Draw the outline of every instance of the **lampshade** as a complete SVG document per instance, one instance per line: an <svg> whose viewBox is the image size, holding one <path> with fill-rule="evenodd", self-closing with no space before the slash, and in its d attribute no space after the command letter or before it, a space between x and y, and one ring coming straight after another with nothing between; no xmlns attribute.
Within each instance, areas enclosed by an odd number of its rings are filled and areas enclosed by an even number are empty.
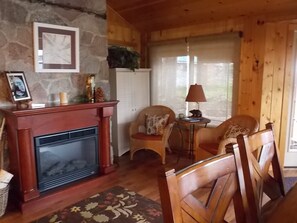
<svg viewBox="0 0 297 223"><path fill-rule="evenodd" d="M190 85L189 91L185 101L190 102L206 102L206 100L202 86L203 85L199 85L195 84L196 85Z"/></svg>

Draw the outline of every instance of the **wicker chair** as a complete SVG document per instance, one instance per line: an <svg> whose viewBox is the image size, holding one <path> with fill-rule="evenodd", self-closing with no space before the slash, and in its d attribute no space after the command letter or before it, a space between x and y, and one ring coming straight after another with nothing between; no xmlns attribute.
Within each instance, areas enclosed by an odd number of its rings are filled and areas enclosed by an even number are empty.
<svg viewBox="0 0 297 223"><path fill-rule="evenodd" d="M250 116L246 115L236 115L225 121L215 128L202 128L197 131L195 137L195 145L194 149L195 157L195 161L197 161L205 159L215 155L220 154L225 152L225 146L230 143L237 143L236 136L238 135L234 135L234 137L224 137L226 132L230 129L230 127L236 125L249 130L248 135L257 131L259 127L258 121L254 118Z"/></svg>
<svg viewBox="0 0 297 223"><path fill-rule="evenodd" d="M129 131L130 131L130 159L133 160L134 153L142 149L146 149L151 150L159 154L162 160L162 164L165 164L166 148L170 149L169 148L168 139L171 133L173 126L175 122L175 113L169 108L165 106L159 105L154 105L156 106L151 106L144 109L140 112L136 120L131 123ZM164 129L163 135L148 135L145 130L146 126L146 115L164 115L169 114L168 122Z"/></svg>

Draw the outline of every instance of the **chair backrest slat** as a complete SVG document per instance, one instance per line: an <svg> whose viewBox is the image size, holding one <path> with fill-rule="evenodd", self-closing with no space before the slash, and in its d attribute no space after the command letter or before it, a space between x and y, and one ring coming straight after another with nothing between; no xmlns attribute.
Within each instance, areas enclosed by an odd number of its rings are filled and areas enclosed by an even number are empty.
<svg viewBox="0 0 297 223"><path fill-rule="evenodd" d="M244 207L246 212L247 222L251 222L255 223L262 222L264 216L262 211L263 207L263 195L266 194L270 199L269 203L275 202L276 200L285 196L285 194L282 169L280 165L277 146L275 142L272 123L267 123L265 129L248 136L241 135L237 137L237 139L239 150L239 154L234 155L241 160L242 168L238 168L239 176L242 176L244 180L240 182L245 184L239 186L245 188L244 193L242 193ZM233 145L233 149L237 147L237 145Z"/></svg>
<svg viewBox="0 0 297 223"><path fill-rule="evenodd" d="M241 195L239 187L237 172L237 164L240 160L235 161L235 156L230 153L228 154L223 154L194 164L177 172L173 169L168 170L164 169L159 173L159 185L160 195L164 219L164 223L174 223L209 222L216 223L223 222L228 208L233 199L236 218L236 222L244 222L245 216L244 218L243 206L241 202ZM199 189L208 190L208 193L199 193Z"/></svg>
<svg viewBox="0 0 297 223"><path fill-rule="evenodd" d="M2 121L0 127L0 141L1 141L3 134L5 122L5 118L3 116Z"/></svg>

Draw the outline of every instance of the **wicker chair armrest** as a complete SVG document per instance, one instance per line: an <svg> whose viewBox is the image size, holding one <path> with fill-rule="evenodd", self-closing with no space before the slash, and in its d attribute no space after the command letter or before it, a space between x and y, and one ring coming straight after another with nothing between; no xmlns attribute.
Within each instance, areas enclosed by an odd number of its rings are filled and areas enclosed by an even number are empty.
<svg viewBox="0 0 297 223"><path fill-rule="evenodd" d="M138 123L136 122L131 122L129 128L129 132L130 136L137 133L138 131Z"/></svg>
<svg viewBox="0 0 297 223"><path fill-rule="evenodd" d="M175 122L172 122L168 124L164 129L163 137L163 141L167 141L172 131L173 127L175 124Z"/></svg>
<svg viewBox="0 0 297 223"><path fill-rule="evenodd" d="M216 154L221 154L226 153L226 145L231 144L229 143L235 144L237 143L237 139L235 138L225 138L227 139L223 139L220 143L218 149L218 153Z"/></svg>
<svg viewBox="0 0 297 223"><path fill-rule="evenodd" d="M195 135L197 143L199 144L202 143L212 143L219 142L220 140L219 138L224 134L222 130L221 132L221 129L215 128L200 128L196 133Z"/></svg>

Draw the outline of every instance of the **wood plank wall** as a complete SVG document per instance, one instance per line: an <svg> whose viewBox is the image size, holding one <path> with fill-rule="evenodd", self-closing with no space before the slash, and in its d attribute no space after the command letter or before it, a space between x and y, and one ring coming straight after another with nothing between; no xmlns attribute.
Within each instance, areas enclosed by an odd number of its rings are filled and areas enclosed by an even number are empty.
<svg viewBox="0 0 297 223"><path fill-rule="evenodd" d="M108 43L111 45L115 45L131 47L132 48L138 52L140 52L141 39L140 33L117 13L111 8L107 5L107 21L108 25L107 29L108 37Z"/></svg>
<svg viewBox="0 0 297 223"><path fill-rule="evenodd" d="M144 47L153 42L157 42L186 37L242 31L243 35L241 45L241 58L238 93L237 114L248 114L253 116L259 120L261 129L264 128L266 122L274 122L275 126L275 134L279 144L281 160L283 163L286 143L288 124L288 115L292 85L292 51L293 35L294 29L297 29L297 20L292 19L279 21L276 17L268 20L262 17L252 17L233 20L231 19L224 21L210 23L173 29L157 31L150 33L142 33L141 43L138 44L142 47L141 51L147 51ZM147 60L142 58L142 62ZM147 43L143 43L144 39Z"/></svg>

